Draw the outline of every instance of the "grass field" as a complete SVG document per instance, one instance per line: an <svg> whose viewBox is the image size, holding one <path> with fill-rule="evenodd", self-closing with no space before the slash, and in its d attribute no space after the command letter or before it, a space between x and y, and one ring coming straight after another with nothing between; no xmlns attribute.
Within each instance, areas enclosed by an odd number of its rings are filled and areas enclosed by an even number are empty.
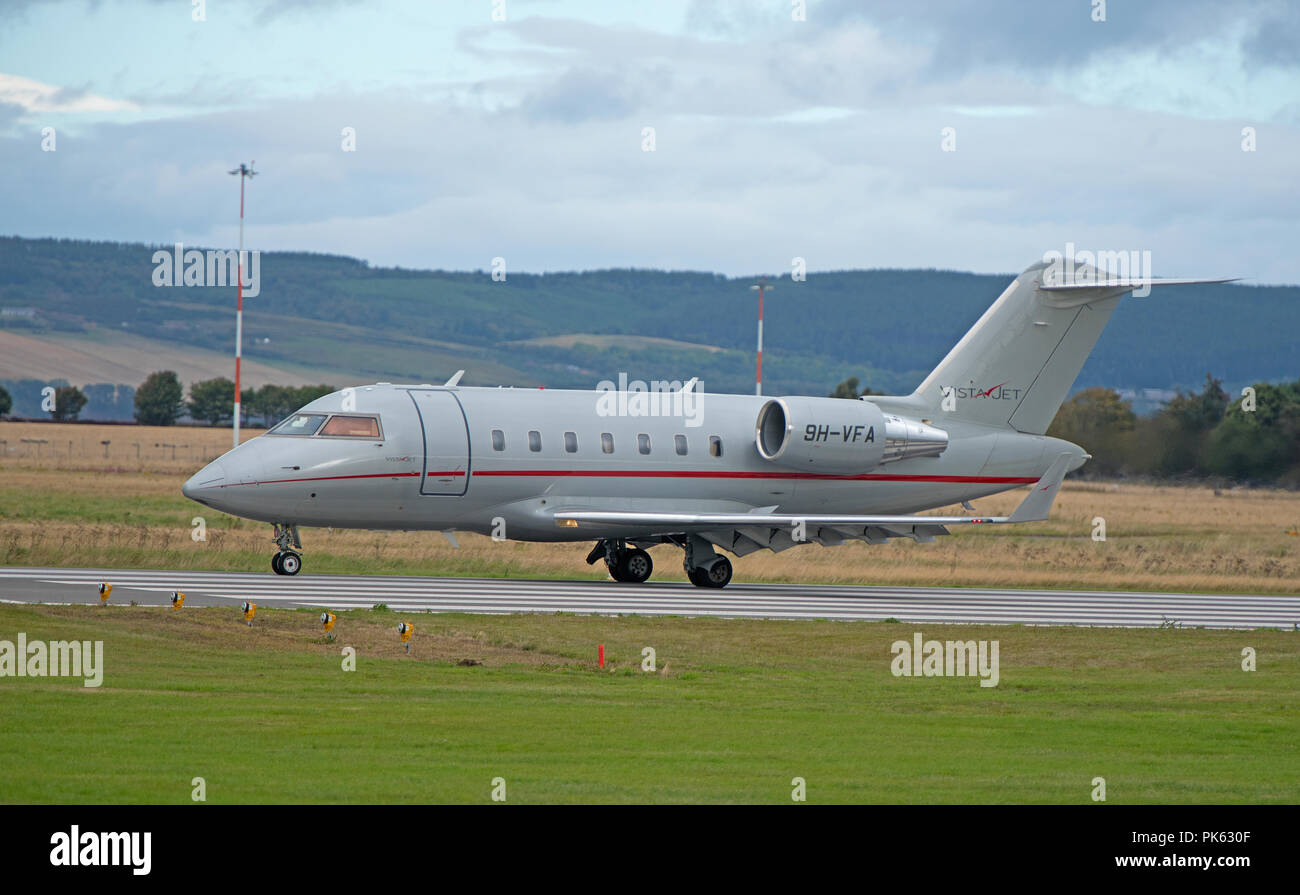
<svg viewBox="0 0 1300 895"><path fill-rule="evenodd" d="M1091 802L1094 777L1104 777L1110 803L1293 803L1300 799L1300 638L1292 632L911 626L858 622L793 622L629 617L402 615L380 610L340 613L335 644L324 642L316 612L261 610L249 629L233 609L0 606L0 639L104 641L104 679L98 689L67 678L0 678L0 802L190 802L193 777L205 778L208 802L489 802L492 779L504 777L508 802L791 802L792 778L804 777L809 802ZM970 677L895 678L890 672L891 644L920 630L927 638L999 640L1000 683L987 689ZM411 656L402 655L395 629L399 617L417 624ZM357 648L356 671L342 670L341 647ZM1257 650L1258 671L1241 670L1241 650ZM647 645L657 650L655 673L639 669ZM596 668L596 644L606 644L608 667Z"/></svg>
<svg viewBox="0 0 1300 895"><path fill-rule="evenodd" d="M878 584L1077 588L1219 592L1300 593L1300 494L1284 491L1066 482L1049 522L999 528L968 527L930 545L895 540L886 546L800 547L778 554L758 553L736 561L736 580ZM0 565L90 566L265 571L273 551L269 527L226 516L184 499L180 484L207 460L229 448L230 430L0 423ZM604 569L584 565L586 546L491 542L490 538L462 534L458 551L436 534L303 529L306 572L499 576L557 578L602 578ZM656 579L683 580L680 550L655 547ZM1008 513L1024 495L1018 490L976 502L981 513ZM197 515L205 520L207 541L193 541L191 524ZM1094 518L1106 519L1106 541L1093 541Z"/></svg>

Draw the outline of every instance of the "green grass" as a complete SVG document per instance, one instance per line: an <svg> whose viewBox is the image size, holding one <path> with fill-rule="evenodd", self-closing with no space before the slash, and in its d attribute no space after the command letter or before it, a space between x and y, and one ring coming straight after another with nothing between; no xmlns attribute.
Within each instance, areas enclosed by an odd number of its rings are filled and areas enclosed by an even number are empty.
<svg viewBox="0 0 1300 895"><path fill-rule="evenodd" d="M791 777L805 777L810 802L1090 802L1091 778L1105 776L1109 802L1294 802L1300 799L1300 636L1291 632L916 626L867 623L526 616L403 615L389 612L340 613L336 645L322 640L315 612L259 610L254 629L243 626L235 610L0 606L0 638L104 640L106 677L98 690L68 679L0 679L0 802L189 802L192 777L205 777L209 802L488 802L492 778L505 777L509 802L790 802ZM982 689L973 678L896 678L890 674L890 644L919 630L936 639L997 639L1001 646L1001 684ZM393 628L403 617L416 623L414 655L401 655ZM357 671L341 671L340 646L358 648ZM657 649L658 672L638 670L643 646ZM1243 646L1258 650L1259 671L1240 670ZM606 644L608 668L595 668L596 643ZM471 657L484 664L461 668L456 659Z"/></svg>

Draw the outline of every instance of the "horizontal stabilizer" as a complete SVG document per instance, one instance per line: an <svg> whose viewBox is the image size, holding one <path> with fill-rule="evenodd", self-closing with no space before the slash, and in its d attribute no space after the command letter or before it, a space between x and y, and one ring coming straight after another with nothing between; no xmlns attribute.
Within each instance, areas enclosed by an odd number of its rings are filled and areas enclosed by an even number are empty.
<svg viewBox="0 0 1300 895"><path fill-rule="evenodd" d="M1071 453L1061 453L1020 504L1006 521L1014 523L1047 520L1052 506L1072 458Z"/></svg>
<svg viewBox="0 0 1300 895"><path fill-rule="evenodd" d="M1058 284L1043 282L1038 287L1041 291L1059 292L1095 289L1100 290L1121 289L1126 290L1160 286L1211 284L1237 282L1240 278L1195 279L1191 278L1124 278L1122 279L1108 279Z"/></svg>

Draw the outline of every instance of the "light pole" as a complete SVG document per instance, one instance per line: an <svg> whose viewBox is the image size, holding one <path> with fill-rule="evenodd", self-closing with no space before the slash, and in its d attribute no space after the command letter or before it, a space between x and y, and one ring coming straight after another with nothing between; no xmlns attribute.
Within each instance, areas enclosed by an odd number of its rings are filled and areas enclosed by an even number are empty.
<svg viewBox="0 0 1300 895"><path fill-rule="evenodd" d="M241 411L241 371L242 349L242 274L243 248L244 210L244 183L246 179L251 178L257 174L251 165L241 164L228 174L240 176L240 207L239 246L237 262L237 307L236 330L234 407L233 422L233 444L235 448L239 445Z"/></svg>
<svg viewBox="0 0 1300 895"><path fill-rule="evenodd" d="M751 290L756 290L758 294L757 350L756 387L755 395L762 396L762 361L763 339L763 307L765 291L775 288L767 283L766 276L756 284L750 286Z"/></svg>

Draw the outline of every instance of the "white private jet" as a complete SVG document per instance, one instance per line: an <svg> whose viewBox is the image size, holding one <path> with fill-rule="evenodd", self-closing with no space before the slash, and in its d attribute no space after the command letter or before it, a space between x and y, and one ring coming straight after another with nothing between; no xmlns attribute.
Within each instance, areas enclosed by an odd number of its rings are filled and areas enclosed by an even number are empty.
<svg viewBox="0 0 1300 895"><path fill-rule="evenodd" d="M1044 435L1121 296L1138 287L1229 281L1112 279L1094 268L1078 268L1071 282L1054 282L1044 261L1018 276L912 394L851 400L796 396L774 398L701 393L693 380L664 393L463 387L458 374L442 386L379 384L342 390L315 400L260 437L249 440L203 468L182 486L185 496L223 512L272 524L279 551L271 561L274 572L291 576L301 569L299 526L443 531L453 543L456 530L531 541L596 541L587 563L603 560L617 582L645 582L654 568L645 547L668 542L684 549L684 568L694 585L721 589L732 578L732 564L718 549L740 556L812 542L830 546L854 539L877 545L898 536L929 543L955 525L993 525L1046 519L1064 475L1090 458L1080 446ZM975 514L968 501L1024 485L1034 486L1010 516ZM917 515L961 502L969 515Z"/></svg>

